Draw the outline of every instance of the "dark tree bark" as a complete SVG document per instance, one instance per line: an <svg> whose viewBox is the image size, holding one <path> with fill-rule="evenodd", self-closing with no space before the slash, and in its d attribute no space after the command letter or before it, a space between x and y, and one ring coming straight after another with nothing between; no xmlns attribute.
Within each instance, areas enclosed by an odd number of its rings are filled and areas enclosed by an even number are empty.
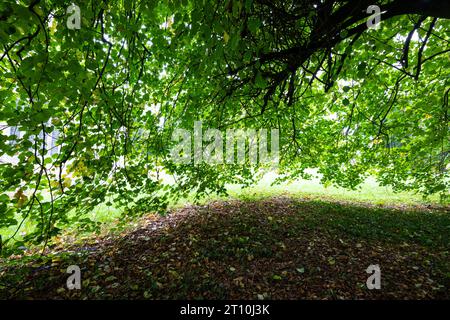
<svg viewBox="0 0 450 320"><path fill-rule="evenodd" d="M265 92L263 110L278 88L285 88L287 93L287 100L292 102L293 88L293 81L288 81L299 69L306 66L313 55L319 54L323 56L322 65L341 64L334 70L335 74L329 76L329 81L325 85L326 90L333 85L333 79L341 70L347 54L343 52L341 61L336 61L331 55L332 49L343 41L350 39L349 47L368 29L367 21L368 17L367 8L373 5L379 6L381 10L381 22L397 16L408 15L419 15L420 24L412 27L414 32L427 17L450 19L450 0L397 0L385 1L363 0L327 0L323 1L309 0L299 0L293 5L286 5L285 1L261 0L255 0L256 16L264 18L267 33L276 30L283 34L283 39L268 52L261 53L258 58L259 62L262 67L260 71L268 81L269 84ZM295 29L295 22L306 23L311 31L301 34ZM254 80L254 75L250 71L248 78L239 80L240 84L233 84L234 88ZM239 68L230 72L232 74L237 74L247 67L240 66ZM271 65L284 66L279 68L263 67ZM255 42L260 40L252 38L248 40ZM418 73L410 76L417 77L420 72L420 67ZM271 69L271 71L261 71L264 69ZM436 21L434 20L430 33ZM247 68L254 68L250 64ZM408 53L405 48L406 58ZM291 84L286 86L286 82Z"/></svg>

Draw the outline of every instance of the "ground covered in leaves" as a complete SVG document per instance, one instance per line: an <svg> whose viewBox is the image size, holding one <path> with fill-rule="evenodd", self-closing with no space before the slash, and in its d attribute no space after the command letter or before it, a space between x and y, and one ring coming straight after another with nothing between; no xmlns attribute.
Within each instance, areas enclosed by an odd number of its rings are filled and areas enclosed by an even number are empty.
<svg viewBox="0 0 450 320"><path fill-rule="evenodd" d="M86 244L53 249L49 255L11 258L0 267L0 298L7 299L450 299L450 212L448 208L387 208L281 197L257 201L214 202L204 206L190 206L172 212L165 217L150 215L138 229L120 235L93 239ZM74 264L81 268L82 290L66 289L67 267ZM377 264L381 267L381 290L367 290L367 266Z"/></svg>

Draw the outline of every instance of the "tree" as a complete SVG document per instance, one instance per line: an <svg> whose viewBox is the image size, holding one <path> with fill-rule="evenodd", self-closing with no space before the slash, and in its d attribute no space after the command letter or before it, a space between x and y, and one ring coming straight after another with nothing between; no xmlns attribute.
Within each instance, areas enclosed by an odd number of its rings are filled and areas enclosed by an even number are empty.
<svg viewBox="0 0 450 320"><path fill-rule="evenodd" d="M450 6L446 0L334 1L282 1L254 0L199 1L181 0L151 1L77 1L79 12L67 1L33 1L0 3L0 68L2 72L0 87L0 119L5 129L16 126L23 133L19 136L0 135L1 155L17 156L17 161L0 164L1 188L0 227L16 226L17 232L26 219L35 225L35 232L25 237L25 241L45 242L70 223L90 230L100 227L87 217L94 206L105 202L125 209L126 214L135 215L152 210L163 210L169 201L194 190L200 195L210 192L224 192L226 182L252 183L257 166L188 164L175 163L169 158L172 132L176 129L191 129L195 120L202 120L205 126L224 130L228 128L278 129L281 137L280 173L286 178L308 177L306 168L319 168L323 182L354 188L370 174L375 175L383 185L392 185L396 190L412 190L427 194L449 195L449 136L448 132L449 58L449 31ZM379 6L381 22L376 30L369 22L373 6ZM176 184L168 185L161 181L160 172L176 175ZM59 138L55 146L48 145L47 137L57 130ZM69 19L79 18L80 28L69 28Z"/></svg>

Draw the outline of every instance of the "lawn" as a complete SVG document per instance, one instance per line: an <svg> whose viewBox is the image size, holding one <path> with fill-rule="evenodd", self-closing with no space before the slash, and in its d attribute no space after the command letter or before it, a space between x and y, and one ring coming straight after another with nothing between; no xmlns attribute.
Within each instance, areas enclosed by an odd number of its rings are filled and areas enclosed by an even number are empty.
<svg viewBox="0 0 450 320"><path fill-rule="evenodd" d="M356 202L325 198L293 196L259 197L253 196L244 200L210 201L200 205L186 205L174 209L165 217L149 214L135 227L101 237L90 237L82 243L74 244L63 242L48 249L46 255L39 257L28 252L28 256L9 260L0 270L0 298L99 299L346 299L450 299L450 222L449 207L440 206L383 206L372 203ZM81 267L82 290L68 290L66 286L66 268L73 263ZM371 265L379 265L381 272L381 290L369 290L365 284L369 275L365 270Z"/></svg>
<svg viewBox="0 0 450 320"><path fill-rule="evenodd" d="M345 201L355 203L369 203L374 205L391 206L437 206L441 205L437 196L425 199L420 195L409 192L393 192L391 188L379 186L374 178L369 178L356 190L350 190L333 186L325 187L318 178L307 180L299 179L291 183L285 182L274 185L273 183L278 176L274 173L268 173L254 186L244 188L240 185L227 185L228 196L211 195L200 199L195 199L195 193L174 203L169 204L171 208L179 208L191 204L204 204L213 200L237 199L246 201L257 200L275 196L288 196L297 198L318 199L333 201ZM122 209L101 204L86 216L95 222L101 223L103 233L108 233L117 228L121 229L129 223L135 225L134 221L121 219ZM36 223L26 220L14 238L18 240L34 229ZM72 238L89 237L91 233L84 233L79 230L65 226L65 234L71 234ZM7 239L16 232L17 226L0 229L3 239ZM166 183L172 184L173 180L166 176ZM69 215L73 216L78 214L74 209ZM310 171L311 174L316 175L316 171ZM120 221L127 223L118 225ZM21 222L20 217L16 219Z"/></svg>

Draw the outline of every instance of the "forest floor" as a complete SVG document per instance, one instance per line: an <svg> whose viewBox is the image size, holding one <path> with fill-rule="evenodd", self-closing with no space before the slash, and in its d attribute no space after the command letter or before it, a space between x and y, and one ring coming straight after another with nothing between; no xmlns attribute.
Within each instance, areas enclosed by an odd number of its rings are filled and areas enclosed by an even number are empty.
<svg viewBox="0 0 450 320"><path fill-rule="evenodd" d="M63 244L48 249L47 254L11 257L6 264L0 265L0 298L5 299L450 299L450 209L446 207L394 207L282 197L248 201L216 201L200 206L189 206L174 210L166 216L148 215L137 228L118 235L93 238L83 244ZM79 265L82 282L80 290L67 290L67 267L71 265ZM365 270L371 265L379 265L381 272L381 290L369 290L365 282L370 275Z"/></svg>

